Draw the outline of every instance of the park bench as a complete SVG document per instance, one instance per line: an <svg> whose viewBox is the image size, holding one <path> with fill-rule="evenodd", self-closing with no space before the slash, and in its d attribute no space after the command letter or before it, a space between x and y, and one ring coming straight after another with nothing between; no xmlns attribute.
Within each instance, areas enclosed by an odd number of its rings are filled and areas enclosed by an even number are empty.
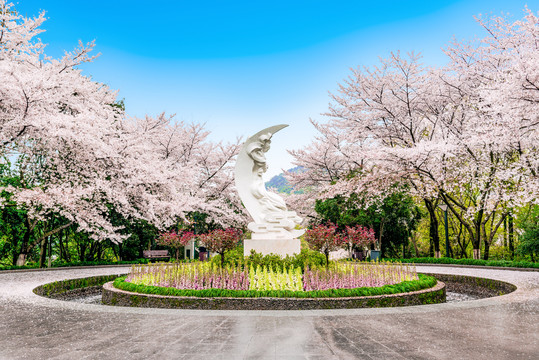
<svg viewBox="0 0 539 360"><path fill-rule="evenodd" d="M169 258L168 250L143 250L143 257L149 259L154 259Z"/></svg>

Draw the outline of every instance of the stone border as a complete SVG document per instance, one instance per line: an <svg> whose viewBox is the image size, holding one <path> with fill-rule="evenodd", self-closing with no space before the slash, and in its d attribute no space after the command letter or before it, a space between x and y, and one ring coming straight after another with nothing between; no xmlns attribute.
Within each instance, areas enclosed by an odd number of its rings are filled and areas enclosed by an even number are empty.
<svg viewBox="0 0 539 360"><path fill-rule="evenodd" d="M104 275L100 276L95 276L91 277L70 279L48 283L37 287L32 291L38 295L50 298L62 300L68 300L75 297L83 296L90 293L97 293L101 292L102 285L107 282L113 280L122 275Z"/></svg>
<svg viewBox="0 0 539 360"><path fill-rule="evenodd" d="M451 291L473 295L482 298L486 298L504 295L514 291L518 288L510 283L499 280L471 276L447 274L421 273L426 275L435 277L437 279L446 283L446 291Z"/></svg>
<svg viewBox="0 0 539 360"><path fill-rule="evenodd" d="M463 292L474 295L480 298L487 298L511 293L517 289L515 285L500 280L462 275L424 273L445 282L440 282L433 288L402 294L393 294L374 296L342 298L207 298L165 296L133 293L113 288L110 282L103 294L104 302L110 305L137 307L144 307L219 310L300 310L329 309L344 309L405 306L438 303L445 301L445 291ZM122 275L116 274L63 280L39 286L32 290L37 295L60 300L69 300L75 297L102 292L102 285ZM439 300L441 287L443 287L443 300Z"/></svg>
<svg viewBox="0 0 539 360"><path fill-rule="evenodd" d="M446 288L443 282L439 282L432 288L406 293L358 297L334 298L221 298L182 297L135 293L114 288L112 281L103 285L102 303L106 305L135 307L181 309L218 310L304 310L327 309L342 309L407 306L428 304L443 303L446 299Z"/></svg>

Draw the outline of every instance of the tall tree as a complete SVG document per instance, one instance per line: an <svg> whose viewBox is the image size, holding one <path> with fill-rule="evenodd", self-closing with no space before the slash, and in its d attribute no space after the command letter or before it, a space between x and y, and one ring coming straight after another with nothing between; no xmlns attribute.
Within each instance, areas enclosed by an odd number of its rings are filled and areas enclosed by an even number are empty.
<svg viewBox="0 0 539 360"><path fill-rule="evenodd" d="M232 161L237 152L239 140L232 144L213 143L207 139L208 133L202 126L173 122L172 118L164 115L139 119L126 117L122 104L116 101L116 93L103 84L95 82L81 73L77 66L91 61L96 58L90 54L95 44L83 44L60 59L53 59L45 55L43 43L36 37L44 20L43 13L32 19L18 15L10 4L0 0L0 136L1 143L0 154L6 165L3 169L6 176L19 178L18 186L2 186L0 190L9 194L9 204L25 210L25 231L17 264L23 264L31 249L46 238L74 224L94 240L109 240L118 243L127 238L112 221L110 212L116 212L129 221L142 220L164 229L174 224L188 212L201 211L210 214L218 223L227 224L241 221L244 215L241 205L232 187ZM50 222L47 232L37 236L35 232L39 224ZM53 218L64 220L51 226Z"/></svg>
<svg viewBox="0 0 539 360"><path fill-rule="evenodd" d="M436 214L435 210L439 200L443 200L468 233L474 249L474 258L479 258L481 243L485 245L485 256L488 257L488 248L509 210L531 201L538 202L539 131L538 110L539 100L538 35L538 18L529 11L523 20L511 23L502 18L494 18L489 22L479 21L489 35L474 44L456 42L446 51L451 61L446 69L434 69L425 67L419 63L419 57L412 54L405 58L396 53L372 69L354 70L350 77L332 97L327 124L316 128L324 134L307 150L313 153L306 158L322 158L320 139L340 139L329 143L335 150L329 153L347 163L354 171L351 176L342 177L317 192L323 196L367 192L375 196L390 188L390 184L397 182L407 184L413 195L423 199L431 217L431 237L435 238L435 248L439 251ZM309 167L298 155L295 164ZM328 172L320 166L312 171ZM333 160L324 163L338 163Z"/></svg>

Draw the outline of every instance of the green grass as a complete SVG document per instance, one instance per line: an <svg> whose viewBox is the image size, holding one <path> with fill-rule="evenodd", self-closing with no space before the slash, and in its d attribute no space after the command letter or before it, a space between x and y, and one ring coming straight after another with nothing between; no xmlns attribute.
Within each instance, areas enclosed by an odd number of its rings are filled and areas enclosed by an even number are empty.
<svg viewBox="0 0 539 360"><path fill-rule="evenodd" d="M53 261L51 268L71 267L82 266L89 266L112 265L116 265L139 264L145 264L149 262L147 259L136 259L138 260L128 261L90 261L70 262L54 263ZM33 269L38 269L40 265L36 263L22 266L0 266L0 271L5 270ZM46 267L42 268L46 270Z"/></svg>
<svg viewBox="0 0 539 360"><path fill-rule="evenodd" d="M525 261L492 260L470 259L456 259L444 257L442 258L423 257L421 258L397 259L383 259L385 260L395 262L410 263L414 263L418 264L422 263L435 264L444 264L467 265L485 266L504 267L529 268L539 268L539 263L536 263Z"/></svg>
<svg viewBox="0 0 539 360"><path fill-rule="evenodd" d="M435 286L437 282L435 278L422 274L418 274L420 280L406 281L392 285L387 285L380 287L366 287L351 289L335 289L316 291L298 291L276 290L265 291L245 290L212 289L196 290L191 290L152 286L138 285L126 282L124 277L117 278L114 282L114 287L127 291L145 294L151 294L167 296L211 297L224 297L247 298L269 297L278 298L327 298L368 296L393 294L410 292L430 288Z"/></svg>

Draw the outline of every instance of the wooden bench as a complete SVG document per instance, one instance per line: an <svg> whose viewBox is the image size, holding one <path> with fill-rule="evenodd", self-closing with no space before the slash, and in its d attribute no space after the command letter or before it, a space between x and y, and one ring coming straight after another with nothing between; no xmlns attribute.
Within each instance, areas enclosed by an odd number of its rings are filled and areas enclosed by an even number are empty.
<svg viewBox="0 0 539 360"><path fill-rule="evenodd" d="M168 250L143 250L143 257L149 259L153 259L170 258L169 253L168 255Z"/></svg>

